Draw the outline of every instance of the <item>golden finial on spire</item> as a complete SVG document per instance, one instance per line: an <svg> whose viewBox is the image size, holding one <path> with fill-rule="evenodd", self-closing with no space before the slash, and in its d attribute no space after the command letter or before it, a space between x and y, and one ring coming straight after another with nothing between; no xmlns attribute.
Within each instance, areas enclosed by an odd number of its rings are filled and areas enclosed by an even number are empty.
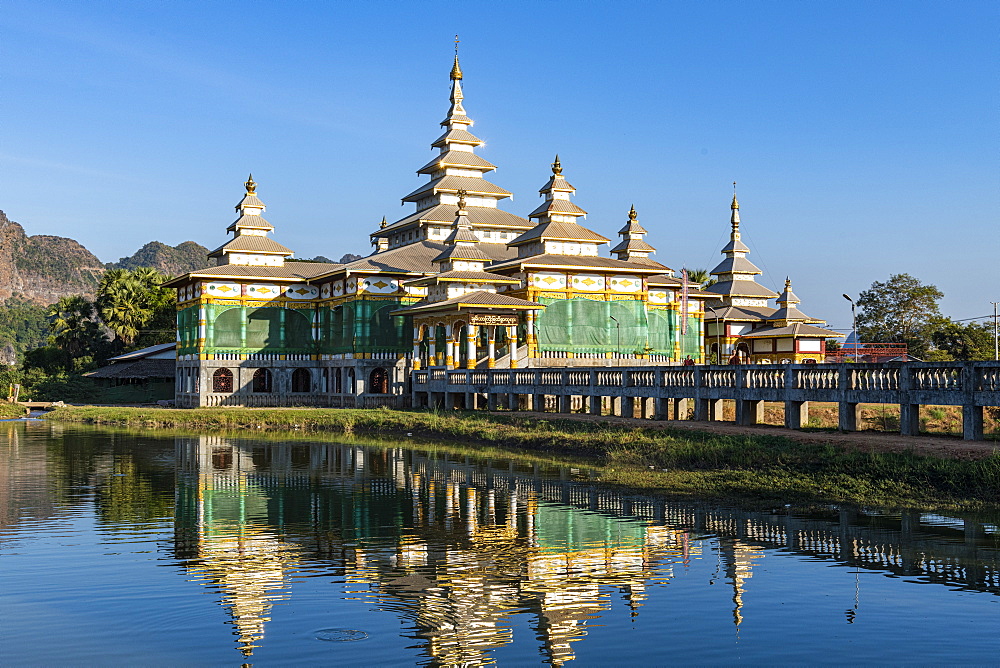
<svg viewBox="0 0 1000 668"><path fill-rule="evenodd" d="M466 206L466 200L467 190L461 189L457 191L458 197L458 207L460 211L464 210Z"/></svg>
<svg viewBox="0 0 1000 668"><path fill-rule="evenodd" d="M244 185L248 194L252 195L255 194L256 185L257 185L254 181L251 173L248 178Z"/></svg>
<svg viewBox="0 0 1000 668"><path fill-rule="evenodd" d="M383 229L387 227L387 221L385 216L383 216L383 217L380 224L380 229Z"/></svg>
<svg viewBox="0 0 1000 668"><path fill-rule="evenodd" d="M635 221L637 218L637 214L634 208L634 204L632 204L628 216L630 221Z"/></svg>
<svg viewBox="0 0 1000 668"><path fill-rule="evenodd" d="M737 200L736 188L737 182L735 181L733 182L734 190L733 198L731 208L735 210L739 210L739 204Z"/></svg>
<svg viewBox="0 0 1000 668"><path fill-rule="evenodd" d="M458 48L459 50L459 37L456 33L454 41L455 43L455 51L453 67L450 74L450 77L452 81L462 80L463 76L459 63Z"/></svg>
<svg viewBox="0 0 1000 668"><path fill-rule="evenodd" d="M556 154L554 162L551 165L552 171L555 176L561 176L562 170L560 159L558 154Z"/></svg>
<svg viewBox="0 0 1000 668"><path fill-rule="evenodd" d="M790 279L787 275L786 277L785 284L785 291L787 292L791 290L791 283Z"/></svg>

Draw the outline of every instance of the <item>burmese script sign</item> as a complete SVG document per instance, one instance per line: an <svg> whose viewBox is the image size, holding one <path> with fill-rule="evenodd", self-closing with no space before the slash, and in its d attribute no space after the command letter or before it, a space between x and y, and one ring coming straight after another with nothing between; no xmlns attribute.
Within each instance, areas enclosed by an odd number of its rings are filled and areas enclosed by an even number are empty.
<svg viewBox="0 0 1000 668"><path fill-rule="evenodd" d="M470 325L477 325L516 326L518 323L517 316L513 315L485 314L470 314Z"/></svg>

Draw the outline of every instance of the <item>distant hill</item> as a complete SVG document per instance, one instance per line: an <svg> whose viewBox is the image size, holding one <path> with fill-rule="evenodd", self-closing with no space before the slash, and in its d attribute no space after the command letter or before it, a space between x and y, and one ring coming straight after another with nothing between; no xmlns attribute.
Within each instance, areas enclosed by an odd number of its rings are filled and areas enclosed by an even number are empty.
<svg viewBox="0 0 1000 668"><path fill-rule="evenodd" d="M12 296L22 296L29 301L42 305L53 303L63 296L81 294L92 297L100 277L106 269L101 261L75 240L57 236L43 235L28 236L21 225L8 219L4 212L0 211L0 302Z"/></svg>
<svg viewBox="0 0 1000 668"><path fill-rule="evenodd" d="M0 210L0 304L11 297L19 297L32 303L43 306L55 303L63 296L82 295L93 299L99 281L105 270L117 268L130 270L140 267L150 267L173 277L206 268L212 264L207 257L209 249L193 241L186 241L174 247L157 241L149 242L132 255L120 258L117 262L103 263L80 243L72 239L48 235L28 236L21 225L8 219L4 212ZM338 262L347 263L362 256L347 253ZM330 259L323 256L317 256L306 261L333 263Z"/></svg>
<svg viewBox="0 0 1000 668"><path fill-rule="evenodd" d="M130 270L140 267L151 267L165 274L174 277L190 272L206 268L210 264L207 256L209 249L192 241L187 241L173 247L157 241L153 241L146 244L131 256L120 258L118 262L109 263L105 266L109 269L117 268Z"/></svg>

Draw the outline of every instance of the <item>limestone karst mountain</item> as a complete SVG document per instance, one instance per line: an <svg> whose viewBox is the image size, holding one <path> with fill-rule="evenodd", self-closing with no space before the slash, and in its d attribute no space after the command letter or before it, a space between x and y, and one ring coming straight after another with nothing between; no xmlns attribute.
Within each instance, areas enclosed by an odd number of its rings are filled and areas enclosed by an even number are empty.
<svg viewBox="0 0 1000 668"><path fill-rule="evenodd" d="M108 264L107 268L135 269L139 267L151 267L170 276L176 276L208 267L210 263L207 257L209 249L192 241L187 241L173 247L157 241L153 241L146 244L131 256L120 258L117 262Z"/></svg>
<svg viewBox="0 0 1000 668"><path fill-rule="evenodd" d="M70 238L48 235L27 235L23 227L0 211L0 303L13 296L18 296L40 305L46 305L56 302L63 296L82 295L93 298L100 277L108 267L132 269L143 266L152 267L166 274L174 276L209 266L208 249L192 241L184 242L174 247L155 241L148 243L131 256L121 258L118 262L105 264L78 242Z"/></svg>

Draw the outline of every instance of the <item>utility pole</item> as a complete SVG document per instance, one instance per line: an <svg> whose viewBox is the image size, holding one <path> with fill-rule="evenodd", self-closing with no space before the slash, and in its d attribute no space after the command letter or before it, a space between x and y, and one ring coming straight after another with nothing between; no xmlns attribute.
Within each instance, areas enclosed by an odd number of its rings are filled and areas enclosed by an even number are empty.
<svg viewBox="0 0 1000 668"><path fill-rule="evenodd" d="M993 306L994 314L993 316L994 322L995 357L995 361L1000 361L1000 328L998 328L998 305L1000 302L990 302Z"/></svg>

